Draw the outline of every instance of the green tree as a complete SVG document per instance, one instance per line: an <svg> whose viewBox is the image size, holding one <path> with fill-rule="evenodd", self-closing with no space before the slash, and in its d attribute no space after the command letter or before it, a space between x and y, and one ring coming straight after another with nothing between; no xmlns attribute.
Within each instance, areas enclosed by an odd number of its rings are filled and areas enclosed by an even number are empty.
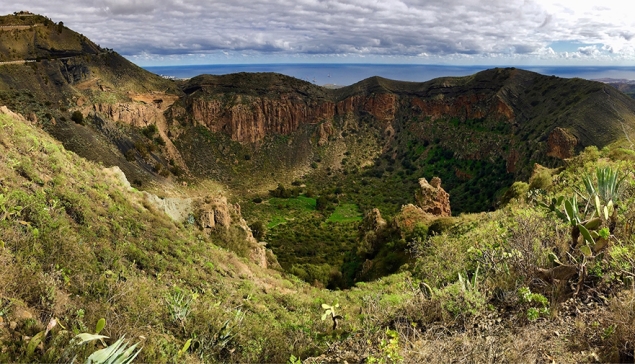
<svg viewBox="0 0 635 364"><path fill-rule="evenodd" d="M78 124L83 125L84 125L84 118L83 114L79 111L75 111L72 113L71 120Z"/></svg>
<svg viewBox="0 0 635 364"><path fill-rule="evenodd" d="M321 196L317 198L316 203L316 209L319 211L323 211L327 208L328 204L328 200L325 196Z"/></svg>
<svg viewBox="0 0 635 364"><path fill-rule="evenodd" d="M261 221L257 221L255 222L249 226L252 231L253 237L260 241L261 240L265 237L266 233L266 227Z"/></svg>

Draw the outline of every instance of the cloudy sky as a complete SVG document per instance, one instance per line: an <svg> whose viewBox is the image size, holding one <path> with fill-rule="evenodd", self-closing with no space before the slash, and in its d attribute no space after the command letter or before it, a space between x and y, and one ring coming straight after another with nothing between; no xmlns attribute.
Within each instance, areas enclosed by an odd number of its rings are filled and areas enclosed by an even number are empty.
<svg viewBox="0 0 635 364"><path fill-rule="evenodd" d="M140 65L233 63L288 63L303 62L410 63L462 65L473 64L496 65L635 65L635 5L625 0L569 0L553 1L531 0L212 0L15 0L0 2L0 13L7 14L22 10L43 14L87 36L103 47L112 48Z"/></svg>

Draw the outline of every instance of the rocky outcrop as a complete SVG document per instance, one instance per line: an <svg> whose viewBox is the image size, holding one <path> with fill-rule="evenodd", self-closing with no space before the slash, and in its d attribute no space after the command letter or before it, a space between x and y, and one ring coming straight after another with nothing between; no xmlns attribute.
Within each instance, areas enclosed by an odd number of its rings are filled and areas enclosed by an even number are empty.
<svg viewBox="0 0 635 364"><path fill-rule="evenodd" d="M423 210L423 209L412 204L408 204L403 206L402 207L400 212L394 219L394 223L403 238L404 237L409 236L414 231L418 224L422 223L428 226L430 222L437 217Z"/></svg>
<svg viewBox="0 0 635 364"><path fill-rule="evenodd" d="M487 117L494 119L509 121L513 120L515 116L513 109L499 97L491 100L489 95L482 93L474 93L465 95L459 95L455 97L447 97L441 94L433 98L424 98L414 97L411 101L411 108L417 113L429 117L433 120L447 118L458 118L462 120L473 119L481 119Z"/></svg>
<svg viewBox="0 0 635 364"><path fill-rule="evenodd" d="M198 223L205 232L209 233L217 229L226 232L233 228L243 232L239 235L244 236L248 248L247 257L256 264L264 268L271 266L279 267L276 257L270 250L266 249L266 243L258 242L254 237L251 230L241 215L240 204L229 204L226 197L219 195L215 197L209 196L203 199L169 197L161 198L153 194L143 191L141 201L132 202L143 202L143 206L150 206L166 214L173 220L181 223L194 222L193 217L198 214ZM118 166L103 169L104 177L111 179L112 183L120 183L125 190L131 191L132 188L125 175ZM0 107L0 113L5 111Z"/></svg>
<svg viewBox="0 0 635 364"><path fill-rule="evenodd" d="M108 118L116 122L122 122L137 127L145 127L151 124L158 124L163 117L162 111L156 107L142 103L122 103L104 104L101 103L93 105L93 111L99 113Z"/></svg>
<svg viewBox="0 0 635 364"><path fill-rule="evenodd" d="M387 223L382 217L380 212L378 208L374 208L366 213L359 227L360 231L367 232L371 231L376 232L380 231L386 227Z"/></svg>
<svg viewBox="0 0 635 364"><path fill-rule="evenodd" d="M217 227L222 228L226 230L230 228L232 220L230 209L234 209L232 205L228 204L227 199L222 196L217 197L209 197L199 206L199 222L202 228L207 229L213 229Z"/></svg>
<svg viewBox="0 0 635 364"><path fill-rule="evenodd" d="M334 135L334 130L333 126L331 122L324 122L326 123L321 123L318 129L318 146L322 146L326 144L329 140L330 137Z"/></svg>
<svg viewBox="0 0 635 364"><path fill-rule="evenodd" d="M449 195L441 186L441 178L435 177L429 182L424 178L419 179L419 190L416 191L415 198L418 206L425 212L437 216L451 216L451 211L450 206Z"/></svg>
<svg viewBox="0 0 635 364"><path fill-rule="evenodd" d="M228 232L230 228L241 230L247 244L248 250L248 258L256 264L264 268L269 267L269 260L273 260L272 263L278 263L274 256L270 253L271 259L267 255L266 243L259 242L255 239L251 230L241 215L240 205L236 204L230 204L224 196L219 196L215 197L207 197L199 205L199 225L206 231L210 232L215 229L221 229Z"/></svg>
<svg viewBox="0 0 635 364"><path fill-rule="evenodd" d="M160 137L165 143L166 155L167 159L171 159L186 172L188 168L176 146L174 145L168 135L168 125L163 111L175 101L175 96L171 95L157 94L135 94L130 97L138 101L127 103L101 104L95 104L90 107L84 109L84 114L88 114L88 110L99 114L115 122L120 122L140 128L146 127L150 125L156 125Z"/></svg>
<svg viewBox="0 0 635 364"><path fill-rule="evenodd" d="M195 124L203 125L213 132L226 132L234 141L255 143L263 139L267 134L289 134L297 130L301 124L317 123L323 120L331 120L334 115L334 104L326 101L322 102L284 95L274 99L267 97L257 97L245 95L235 95L230 100L210 99L195 97L188 100L188 108Z"/></svg>
<svg viewBox="0 0 635 364"><path fill-rule="evenodd" d="M565 159L573 157L575 148L578 144L578 139L568 131L565 129L560 127L556 127L548 136L547 149L547 155L553 157L560 159Z"/></svg>
<svg viewBox="0 0 635 364"><path fill-rule="evenodd" d="M371 255L377 251L382 240L381 238L387 227L387 222L382 217L379 209L375 208L366 213L359 227L360 239L357 250L358 254L362 255Z"/></svg>
<svg viewBox="0 0 635 364"><path fill-rule="evenodd" d="M183 222L190 216L194 200L190 198L161 198L153 194L143 191L144 196L146 201L151 203L158 209L168 215L173 221Z"/></svg>
<svg viewBox="0 0 635 364"><path fill-rule="evenodd" d="M19 120L25 122L27 121L22 115L14 112L9 109L8 107L4 106L0 106L0 114L6 115L14 119Z"/></svg>

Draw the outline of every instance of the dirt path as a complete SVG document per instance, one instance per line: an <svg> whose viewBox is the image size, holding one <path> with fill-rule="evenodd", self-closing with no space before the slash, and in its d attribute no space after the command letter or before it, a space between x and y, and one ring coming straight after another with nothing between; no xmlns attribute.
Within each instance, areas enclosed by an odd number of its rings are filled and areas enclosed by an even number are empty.
<svg viewBox="0 0 635 364"><path fill-rule="evenodd" d="M5 26L0 26L0 30L21 30L32 29L30 28L41 26L41 24L37 24L33 25L23 25Z"/></svg>
<svg viewBox="0 0 635 364"><path fill-rule="evenodd" d="M24 64L33 62L37 62L34 60L15 60L17 61L12 61L0 62L0 65L20 64Z"/></svg>

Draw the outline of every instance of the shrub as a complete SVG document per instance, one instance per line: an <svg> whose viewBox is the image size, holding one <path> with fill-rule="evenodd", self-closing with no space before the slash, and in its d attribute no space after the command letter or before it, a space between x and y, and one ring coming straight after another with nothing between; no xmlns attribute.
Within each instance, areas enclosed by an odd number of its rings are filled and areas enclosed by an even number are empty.
<svg viewBox="0 0 635 364"><path fill-rule="evenodd" d="M176 166L176 165L172 167L171 166L170 171L174 176L179 177L185 174L185 171L180 166Z"/></svg>
<svg viewBox="0 0 635 364"><path fill-rule="evenodd" d="M84 118L83 114L79 111L75 111L72 113L71 120L78 124L83 125L84 125Z"/></svg>
<svg viewBox="0 0 635 364"><path fill-rule="evenodd" d="M135 161L135 150L133 147L125 152L125 156L127 161Z"/></svg>
<svg viewBox="0 0 635 364"><path fill-rule="evenodd" d="M142 133L147 137L151 139L158 131L158 130L155 124L151 124L146 127L147 128L142 129Z"/></svg>
<svg viewBox="0 0 635 364"><path fill-rule="evenodd" d="M159 145L161 146L165 146L166 144L165 140L160 136L156 136L154 139L154 142Z"/></svg>
<svg viewBox="0 0 635 364"><path fill-rule="evenodd" d="M529 189L529 184L524 182L518 181L513 183L511 187L507 190L501 199L501 204L504 205L515 199L520 199L525 198Z"/></svg>
<svg viewBox="0 0 635 364"><path fill-rule="evenodd" d="M552 185L552 178L551 173L547 170L543 170L531 177L529 185L529 190L541 189L544 190Z"/></svg>
<svg viewBox="0 0 635 364"><path fill-rule="evenodd" d="M480 290L474 289L466 288L465 283L458 281L443 288L435 292L433 299L439 301L444 310L448 312L453 319L464 318L471 316L475 316L481 313L486 307L486 298Z"/></svg>
<svg viewBox="0 0 635 364"><path fill-rule="evenodd" d="M456 222L454 218L450 217L440 217L433 221L430 225L428 229L428 233L432 235L436 235L441 234L446 231L450 229Z"/></svg>
<svg viewBox="0 0 635 364"><path fill-rule="evenodd" d="M327 207L329 204L328 200L325 196L321 196L316 199L316 209L319 211L324 211Z"/></svg>
<svg viewBox="0 0 635 364"><path fill-rule="evenodd" d="M255 239L260 240L264 239L264 238L266 234L266 226L261 221L257 221L255 222L249 226Z"/></svg>

